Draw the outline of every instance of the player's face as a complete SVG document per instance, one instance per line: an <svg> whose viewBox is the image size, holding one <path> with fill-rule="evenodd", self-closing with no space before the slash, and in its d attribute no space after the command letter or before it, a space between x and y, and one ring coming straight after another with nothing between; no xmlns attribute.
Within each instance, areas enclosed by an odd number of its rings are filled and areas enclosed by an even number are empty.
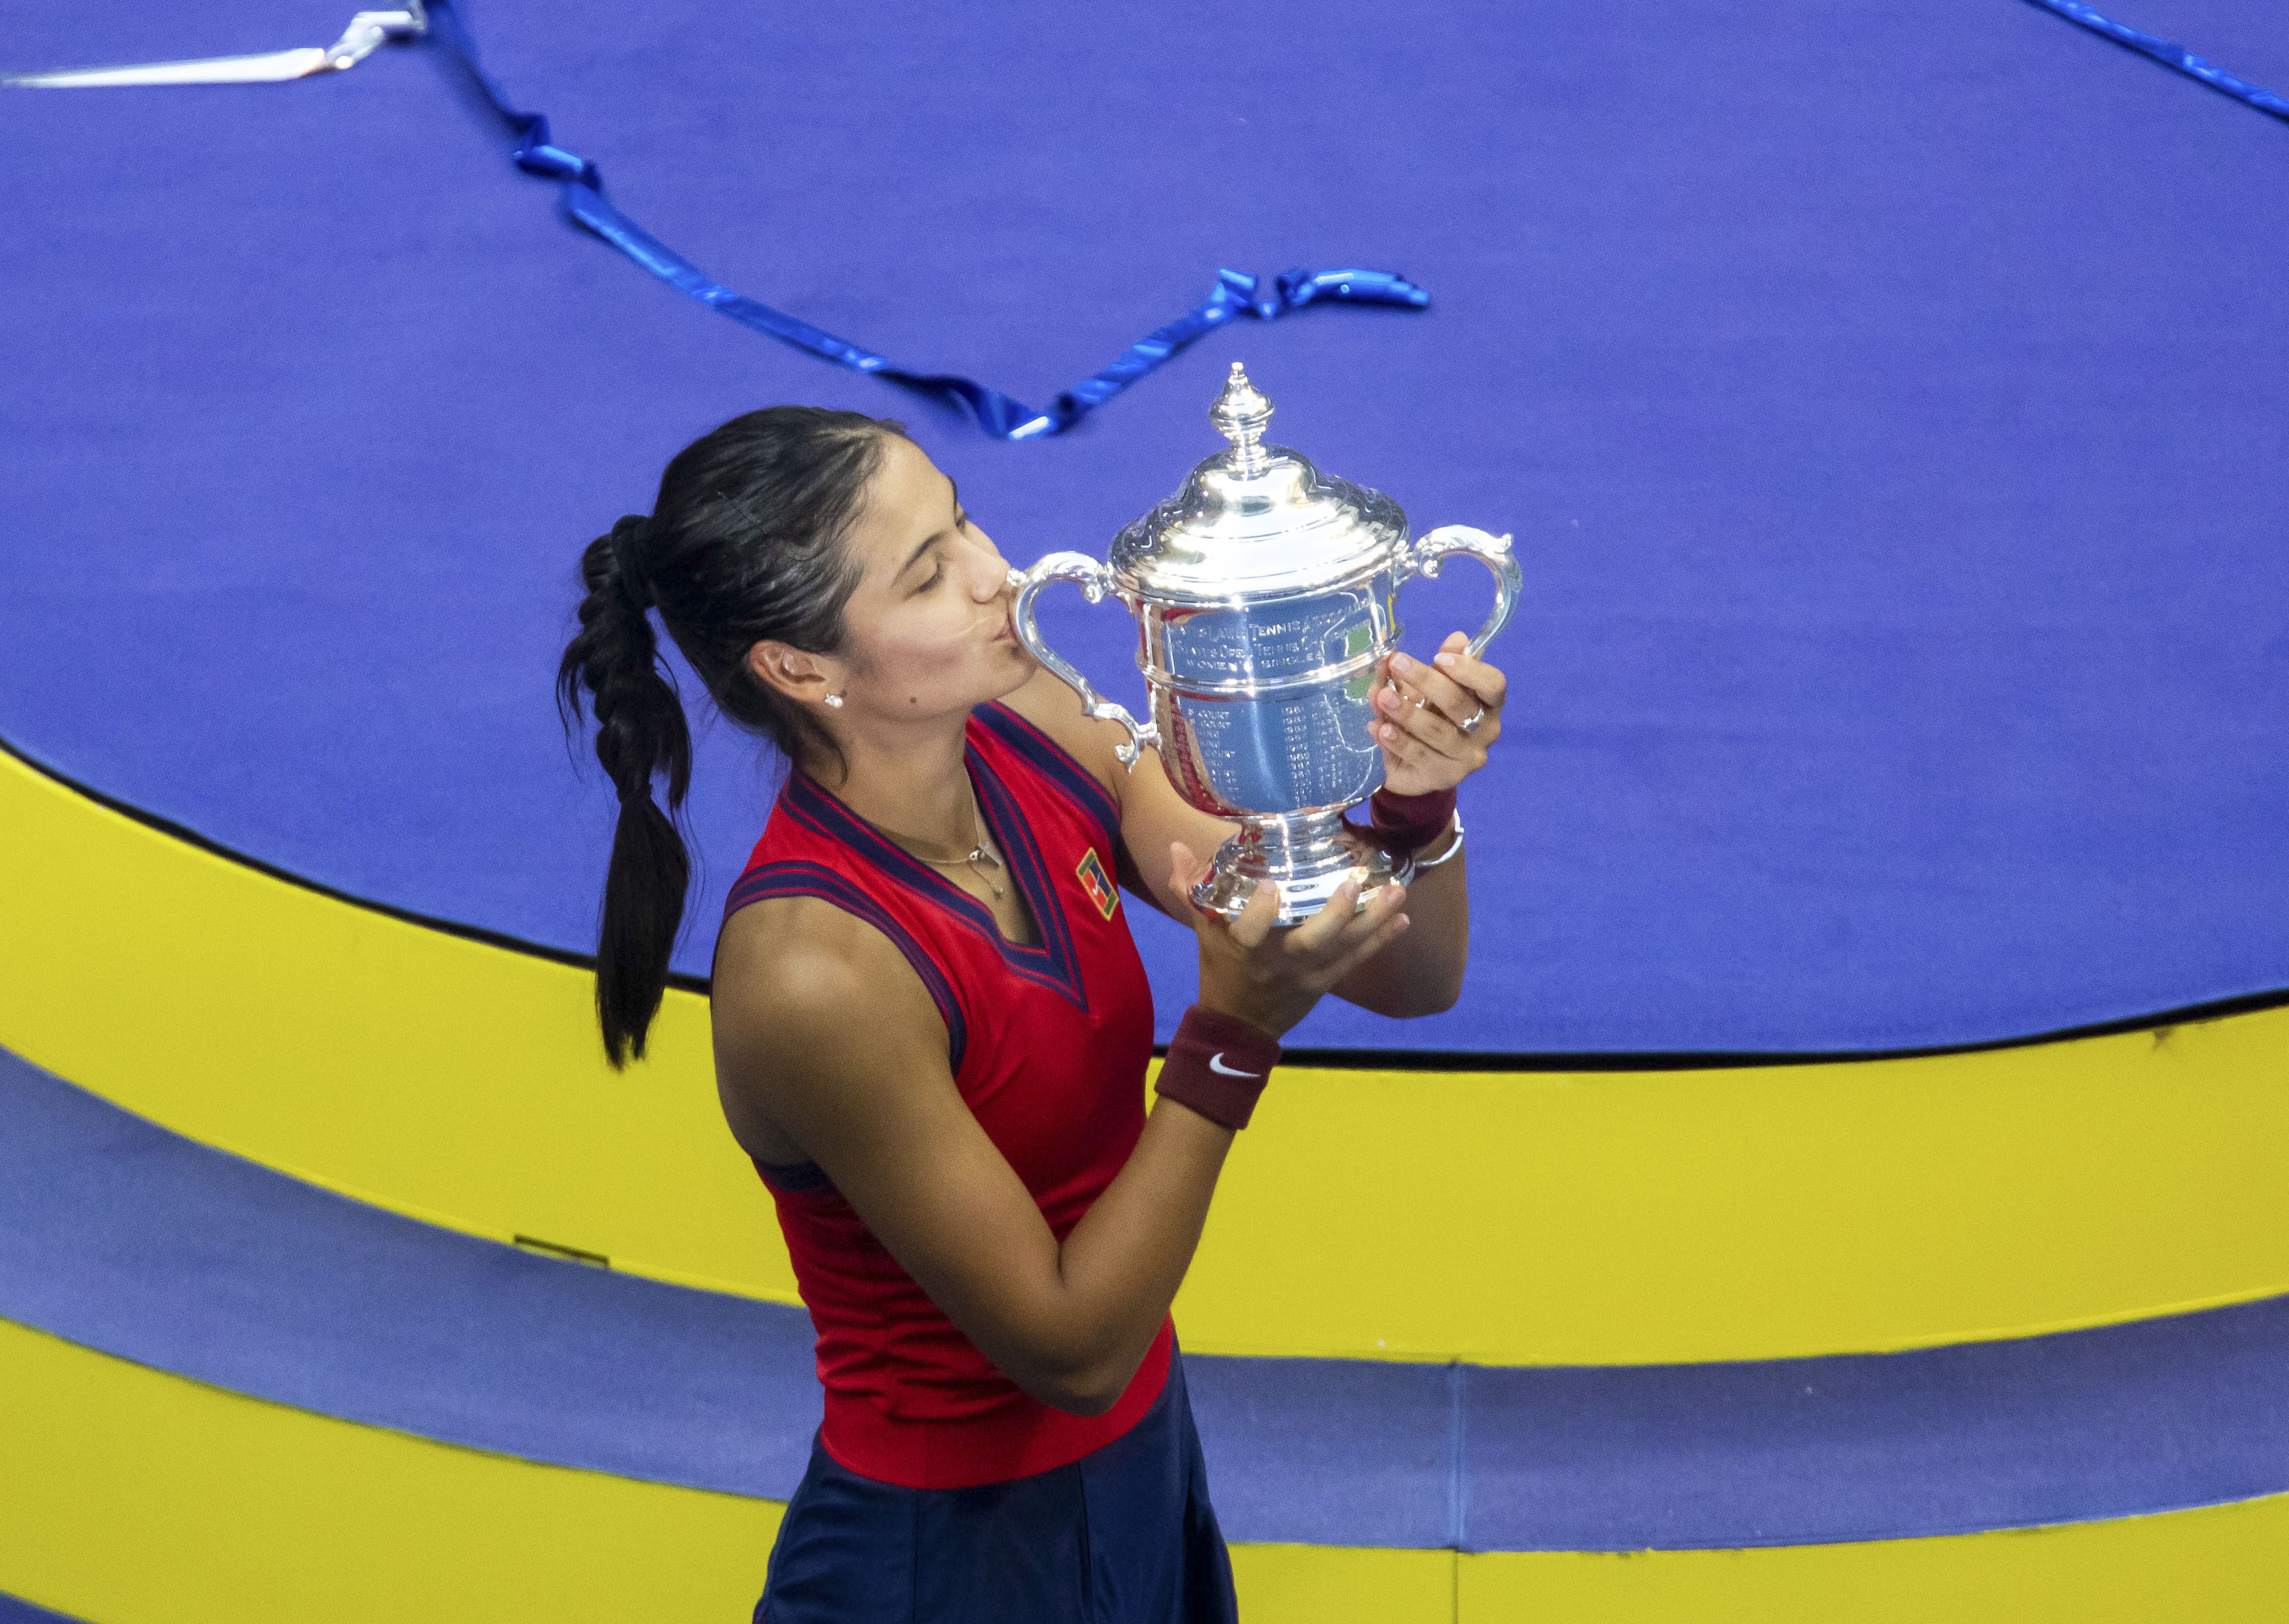
<svg viewBox="0 0 2289 1624"><path fill-rule="evenodd" d="M1009 567L985 532L962 510L954 485L911 441L890 437L846 543L863 563L860 580L846 609L844 646L839 652L849 672L845 701L881 716L909 719L968 709L1021 686L1035 668L1011 630Z"/></svg>

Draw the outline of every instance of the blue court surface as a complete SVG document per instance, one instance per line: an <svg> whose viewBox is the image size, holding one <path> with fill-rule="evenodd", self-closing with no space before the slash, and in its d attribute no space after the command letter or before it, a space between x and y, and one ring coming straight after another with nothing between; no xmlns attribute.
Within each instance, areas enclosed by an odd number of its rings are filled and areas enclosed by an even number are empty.
<svg viewBox="0 0 2289 1624"><path fill-rule="evenodd" d="M803 400L904 416L1014 561L1105 542L1217 445L1203 412L1234 357L1277 401L1274 437L1403 501L1418 528L1456 521L1516 533L1528 596L1496 653L1517 692L1494 766L1465 789L1476 908L1471 989L1453 1013L1406 1027L1330 1005L1295 1035L1298 1044L1497 1052L1866 1050L1986 1042L2276 989L2289 982L2288 572L2289 383L2278 261L2289 217L2289 128L2020 0L1875 8L1511 6L704 8L475 1L462 13L507 93L602 169L611 198L716 279L919 369L966 372L1040 405L1206 295L1218 268L1380 267L1430 290L1427 310L1321 307L1217 330L1063 437L999 444L945 408L767 340L679 296L563 219L435 44L387 47L354 71L284 86L0 95L0 181L11 200L8 319L0 324L0 740L60 772L251 857L358 897L570 951L589 943L613 800L565 751L547 695L584 542L648 500L665 458L698 431L754 404ZM331 38L340 19L289 0L34 10L11 20L9 68L211 54ZM677 964L704 973L719 901L767 810L775 767L720 723L703 743L692 815L707 880ZM2262 84L2289 85L2289 40L2248 4L2149 0L2132 18ZM1117 697L1141 698L1125 615L1064 597L1044 624ZM1483 574L1460 568L1404 599L1418 650L1483 612ZM1190 996L1189 936L1141 920L1165 1025Z"/></svg>
<svg viewBox="0 0 2289 1624"><path fill-rule="evenodd" d="M585 968L617 803L549 691L578 598L575 562L697 434L757 405L806 402L902 418L1012 563L1106 543L1221 444L1206 411L1235 359L1277 404L1270 437L1440 524L1513 534L1527 593L1494 658L1513 692L1491 766L1463 788L1473 908L1470 983L1452 1012L1402 1025L1330 1001L1289 1036L1296 1064L1235 1152L1175 1315L1218 1507L1251 1620L2103 1620L2260 1618L2289 1582L2289 1194L2267 1151L2289 1133L2289 109L2217 78L2289 91L2289 42L2271 8L2226 0L2139 0L2118 19L2207 58L2179 72L2068 18L2077 0L1619 8L1594 4L707 6L445 0L431 35L304 83L0 93L0 1621L744 1617L820 1413L810 1327L762 1192L718 1120L702 990L723 900L770 810L782 765L719 718L702 722L690 820L702 869L649 1063L618 1075L596 1053ZM1400 273L1430 299L1234 314L1060 434L997 439L944 401L765 338L687 293L713 281L921 373L962 374L1040 410L1184 313L1294 269ZM321 44L347 16L312 0L126 1L10 15L0 74ZM1042 628L1112 698L1142 708L1125 612L1045 593ZM679 292L564 213L585 159L613 205L696 268ZM1415 652L1484 615L1485 572L1463 566L1401 596ZM1190 932L1131 904L1165 1037L1195 989ZM455 20L562 156L517 167L512 132L448 46Z"/></svg>

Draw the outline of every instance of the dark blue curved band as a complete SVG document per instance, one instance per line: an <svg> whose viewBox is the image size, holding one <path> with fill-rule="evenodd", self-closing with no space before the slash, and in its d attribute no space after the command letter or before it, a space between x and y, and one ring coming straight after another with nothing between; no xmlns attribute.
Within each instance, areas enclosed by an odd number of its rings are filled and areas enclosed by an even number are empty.
<svg viewBox="0 0 2289 1624"><path fill-rule="evenodd" d="M596 164L552 143L546 116L515 108L483 66L455 0L437 0L427 8L430 35L467 72L515 138L513 160L524 172L561 183L562 205L569 216L659 279L698 302L754 331L825 359L955 406L994 439L1022 440L1061 433L1208 331L1239 316L1269 321L1320 301L1425 308L1429 293L1394 273L1354 268L1324 271L1293 268L1271 280L1224 268L1202 303L1128 347L1111 364L1058 396L1049 411L1039 412L1008 395L959 375L919 372L721 285L647 232L606 199Z"/></svg>
<svg viewBox="0 0 2289 1624"><path fill-rule="evenodd" d="M2095 1330L1897 1354L1674 1366L1535 1368L1186 1356L1187 1376L1224 1530L1240 1541L1495 1550L1733 1548L1948 1534L2133 1516L2289 1491L2289 1297ZM279 1404L537 1461L742 1494L784 1499L800 1480L821 1407L802 1309L673 1286L450 1232L342 1198L159 1129L0 1050L0 1316L129 1360Z"/></svg>
<svg viewBox="0 0 2289 1624"><path fill-rule="evenodd" d="M2197 80L2264 113L2289 122L2289 100L2231 76L2205 59L2187 52L2183 47L2111 20L2078 0L2029 0L2032 4Z"/></svg>

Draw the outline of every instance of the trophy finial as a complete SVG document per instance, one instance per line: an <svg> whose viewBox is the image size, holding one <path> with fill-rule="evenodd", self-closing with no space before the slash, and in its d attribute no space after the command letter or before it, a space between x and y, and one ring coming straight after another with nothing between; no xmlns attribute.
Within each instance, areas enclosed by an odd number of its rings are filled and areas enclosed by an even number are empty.
<svg viewBox="0 0 2289 1624"><path fill-rule="evenodd" d="M1252 384L1245 374L1243 364L1234 361L1229 378L1208 414L1213 426L1233 443L1234 450L1229 455L1229 466L1244 476L1260 473L1270 462L1259 442L1275 410L1271 401Z"/></svg>

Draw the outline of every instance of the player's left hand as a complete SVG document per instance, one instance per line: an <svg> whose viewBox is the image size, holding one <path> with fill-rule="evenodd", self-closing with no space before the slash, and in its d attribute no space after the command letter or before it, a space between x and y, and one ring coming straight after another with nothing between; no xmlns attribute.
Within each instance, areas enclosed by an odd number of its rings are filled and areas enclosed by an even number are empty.
<svg viewBox="0 0 2289 1624"><path fill-rule="evenodd" d="M1384 757L1386 787L1398 795L1421 795L1452 788L1485 765L1489 748L1499 736L1507 680L1500 669L1464 654L1468 637L1459 630L1450 634L1429 666L1397 652L1384 661L1382 681L1372 691L1376 714L1373 732Z"/></svg>

